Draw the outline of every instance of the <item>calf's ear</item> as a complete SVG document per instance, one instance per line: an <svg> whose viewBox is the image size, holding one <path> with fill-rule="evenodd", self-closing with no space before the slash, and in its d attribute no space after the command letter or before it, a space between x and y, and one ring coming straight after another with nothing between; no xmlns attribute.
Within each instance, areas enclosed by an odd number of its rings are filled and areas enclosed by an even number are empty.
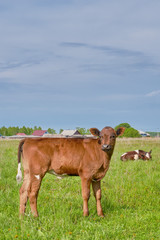
<svg viewBox="0 0 160 240"><path fill-rule="evenodd" d="M124 133L125 129L124 127L121 127L116 130L116 135L119 136L120 136Z"/></svg>
<svg viewBox="0 0 160 240"><path fill-rule="evenodd" d="M96 128L91 128L89 129L92 135L96 136L100 136L100 131Z"/></svg>

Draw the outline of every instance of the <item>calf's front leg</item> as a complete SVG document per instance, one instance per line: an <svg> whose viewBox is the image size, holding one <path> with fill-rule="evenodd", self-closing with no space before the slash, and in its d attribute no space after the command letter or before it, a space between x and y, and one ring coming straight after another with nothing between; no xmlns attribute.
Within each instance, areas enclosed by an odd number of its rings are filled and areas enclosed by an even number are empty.
<svg viewBox="0 0 160 240"><path fill-rule="evenodd" d="M104 217L101 204L101 187L100 183L101 185L100 181L94 182L96 181L92 181L92 186L94 195L96 199L97 208L97 212L98 216Z"/></svg>
<svg viewBox="0 0 160 240"><path fill-rule="evenodd" d="M92 180L88 179L81 177L82 190L83 204L83 216L88 216L89 214L88 205L88 201L90 197L90 187L91 181Z"/></svg>

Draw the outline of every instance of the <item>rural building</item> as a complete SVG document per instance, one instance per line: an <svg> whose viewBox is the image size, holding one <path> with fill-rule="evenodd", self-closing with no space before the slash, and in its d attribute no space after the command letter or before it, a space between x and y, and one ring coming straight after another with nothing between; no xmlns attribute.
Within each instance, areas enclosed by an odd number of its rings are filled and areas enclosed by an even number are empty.
<svg viewBox="0 0 160 240"><path fill-rule="evenodd" d="M43 136L43 135L48 133L47 130L35 130L32 135L35 136L39 136L39 137Z"/></svg>
<svg viewBox="0 0 160 240"><path fill-rule="evenodd" d="M15 135L20 136L26 136L26 134L24 133L18 133Z"/></svg>
<svg viewBox="0 0 160 240"><path fill-rule="evenodd" d="M140 130L138 130L139 134L143 137L150 137L150 134L142 131Z"/></svg>
<svg viewBox="0 0 160 240"><path fill-rule="evenodd" d="M62 135L67 137L68 136L81 135L79 131L77 130L63 130L61 134Z"/></svg>

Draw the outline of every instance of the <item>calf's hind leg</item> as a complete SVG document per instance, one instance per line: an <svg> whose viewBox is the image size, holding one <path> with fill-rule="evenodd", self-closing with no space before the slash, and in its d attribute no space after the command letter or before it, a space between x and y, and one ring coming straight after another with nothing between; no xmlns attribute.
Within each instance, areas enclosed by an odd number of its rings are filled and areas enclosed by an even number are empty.
<svg viewBox="0 0 160 240"><path fill-rule="evenodd" d="M40 176L41 175L33 175L30 179L30 184L28 190L28 194L31 210L32 214L36 217L38 217L37 204L38 193L39 191L42 179Z"/></svg>
<svg viewBox="0 0 160 240"><path fill-rule="evenodd" d="M23 183L20 189L20 215L24 215L25 211L28 198L28 188L30 181L29 170L27 169L25 170L24 171L24 178Z"/></svg>
<svg viewBox="0 0 160 240"><path fill-rule="evenodd" d="M98 216L104 217L101 205L101 190L100 181L94 182L93 180L92 182L92 186L94 195L96 199L97 208L97 212Z"/></svg>

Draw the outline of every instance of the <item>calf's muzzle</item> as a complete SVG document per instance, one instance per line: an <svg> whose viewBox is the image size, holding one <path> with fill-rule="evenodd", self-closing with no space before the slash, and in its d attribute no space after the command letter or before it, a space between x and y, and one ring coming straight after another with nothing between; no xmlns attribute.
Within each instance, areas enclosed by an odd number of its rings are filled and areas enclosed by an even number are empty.
<svg viewBox="0 0 160 240"><path fill-rule="evenodd" d="M102 146L102 150L105 151L109 151L111 149L111 145L105 144L103 145Z"/></svg>

